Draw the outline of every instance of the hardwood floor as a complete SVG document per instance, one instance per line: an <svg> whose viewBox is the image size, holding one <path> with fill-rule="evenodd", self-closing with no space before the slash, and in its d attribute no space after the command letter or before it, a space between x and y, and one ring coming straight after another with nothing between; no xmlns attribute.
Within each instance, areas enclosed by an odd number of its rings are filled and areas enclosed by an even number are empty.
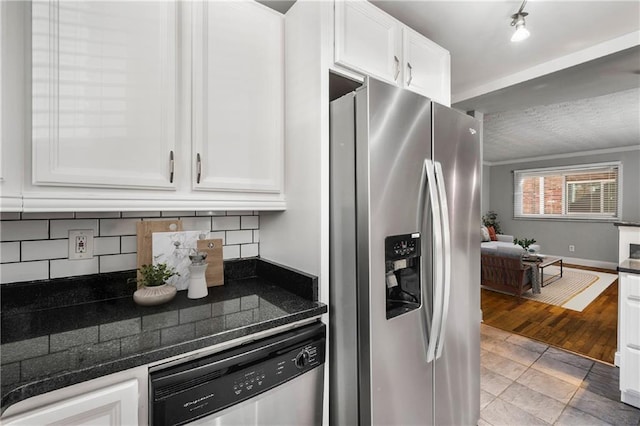
<svg viewBox="0 0 640 426"><path fill-rule="evenodd" d="M481 304L485 324L593 358L613 365L617 341L618 280L616 280L586 308L581 312L566 309L556 306L524 299L519 303L516 297L487 290L481 289ZM565 265L574 268L587 269L611 273L615 271L581 267L574 265Z"/></svg>

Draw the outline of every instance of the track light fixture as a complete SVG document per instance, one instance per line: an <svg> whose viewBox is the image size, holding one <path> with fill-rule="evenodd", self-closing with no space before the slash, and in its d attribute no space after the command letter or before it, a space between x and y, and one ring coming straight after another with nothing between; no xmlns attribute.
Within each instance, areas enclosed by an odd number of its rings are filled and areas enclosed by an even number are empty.
<svg viewBox="0 0 640 426"><path fill-rule="evenodd" d="M530 33L526 28L525 17L529 14L523 11L527 0L524 0L518 12L511 16L512 19L511 26L515 26L516 30L512 36L511 39L512 42L518 42L524 40L529 37Z"/></svg>

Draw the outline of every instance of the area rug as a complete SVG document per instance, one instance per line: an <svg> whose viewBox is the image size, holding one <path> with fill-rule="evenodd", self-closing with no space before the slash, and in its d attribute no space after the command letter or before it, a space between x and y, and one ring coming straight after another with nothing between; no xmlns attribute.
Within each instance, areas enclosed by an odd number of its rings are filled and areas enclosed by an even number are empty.
<svg viewBox="0 0 640 426"><path fill-rule="evenodd" d="M541 294L532 294L530 290L521 297L558 306L576 311L582 311L608 287L617 279L618 275L600 272L588 271L564 267L562 277L557 279L553 279L541 289ZM545 282L547 282L547 278L560 273L560 268L555 266L550 266L545 269Z"/></svg>

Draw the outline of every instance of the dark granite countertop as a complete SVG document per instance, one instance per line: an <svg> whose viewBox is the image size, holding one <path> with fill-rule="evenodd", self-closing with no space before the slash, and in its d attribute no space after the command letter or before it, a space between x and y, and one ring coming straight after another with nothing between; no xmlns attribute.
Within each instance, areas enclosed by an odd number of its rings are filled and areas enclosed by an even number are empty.
<svg viewBox="0 0 640 426"><path fill-rule="evenodd" d="M135 276L135 271L79 279L68 279L2 285L0 368L2 380L2 413L9 405L33 396L99 377L150 363L326 313L327 306L317 301L317 281L315 277L258 258L236 262L225 262L225 286L210 287L208 297L200 299L187 299L186 291L179 291L173 300L163 305L146 307L135 304L132 297L136 284L126 284L126 279Z"/></svg>
<svg viewBox="0 0 640 426"><path fill-rule="evenodd" d="M630 258L625 260L619 264L617 270L620 272L625 272L629 273L640 274L640 259L634 259Z"/></svg>
<svg viewBox="0 0 640 426"><path fill-rule="evenodd" d="M615 221L614 226L620 227L618 226L636 227L640 227L640 222L616 222Z"/></svg>

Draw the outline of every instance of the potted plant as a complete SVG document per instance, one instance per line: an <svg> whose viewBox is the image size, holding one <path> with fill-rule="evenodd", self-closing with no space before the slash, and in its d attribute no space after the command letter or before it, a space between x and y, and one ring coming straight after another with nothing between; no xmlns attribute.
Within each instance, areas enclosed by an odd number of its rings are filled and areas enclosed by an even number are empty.
<svg viewBox="0 0 640 426"><path fill-rule="evenodd" d="M493 227L497 235L498 234L502 234L500 223L497 218L498 214L494 211L489 211L484 215L482 217L482 221L484 226L489 227Z"/></svg>
<svg viewBox="0 0 640 426"><path fill-rule="evenodd" d="M167 280L172 277L181 275L172 267L170 267L165 263L159 263L155 265L143 265L139 270L142 278L138 282L138 288L133 294L134 301L138 304L146 306L162 304L171 300L175 297L177 289L173 285L167 284Z"/></svg>
<svg viewBox="0 0 640 426"><path fill-rule="evenodd" d="M514 244L519 245L524 249L525 253L526 256L530 256L535 255L535 251L529 247L537 241L534 239L529 239L525 238L521 239L515 238L514 240Z"/></svg>

